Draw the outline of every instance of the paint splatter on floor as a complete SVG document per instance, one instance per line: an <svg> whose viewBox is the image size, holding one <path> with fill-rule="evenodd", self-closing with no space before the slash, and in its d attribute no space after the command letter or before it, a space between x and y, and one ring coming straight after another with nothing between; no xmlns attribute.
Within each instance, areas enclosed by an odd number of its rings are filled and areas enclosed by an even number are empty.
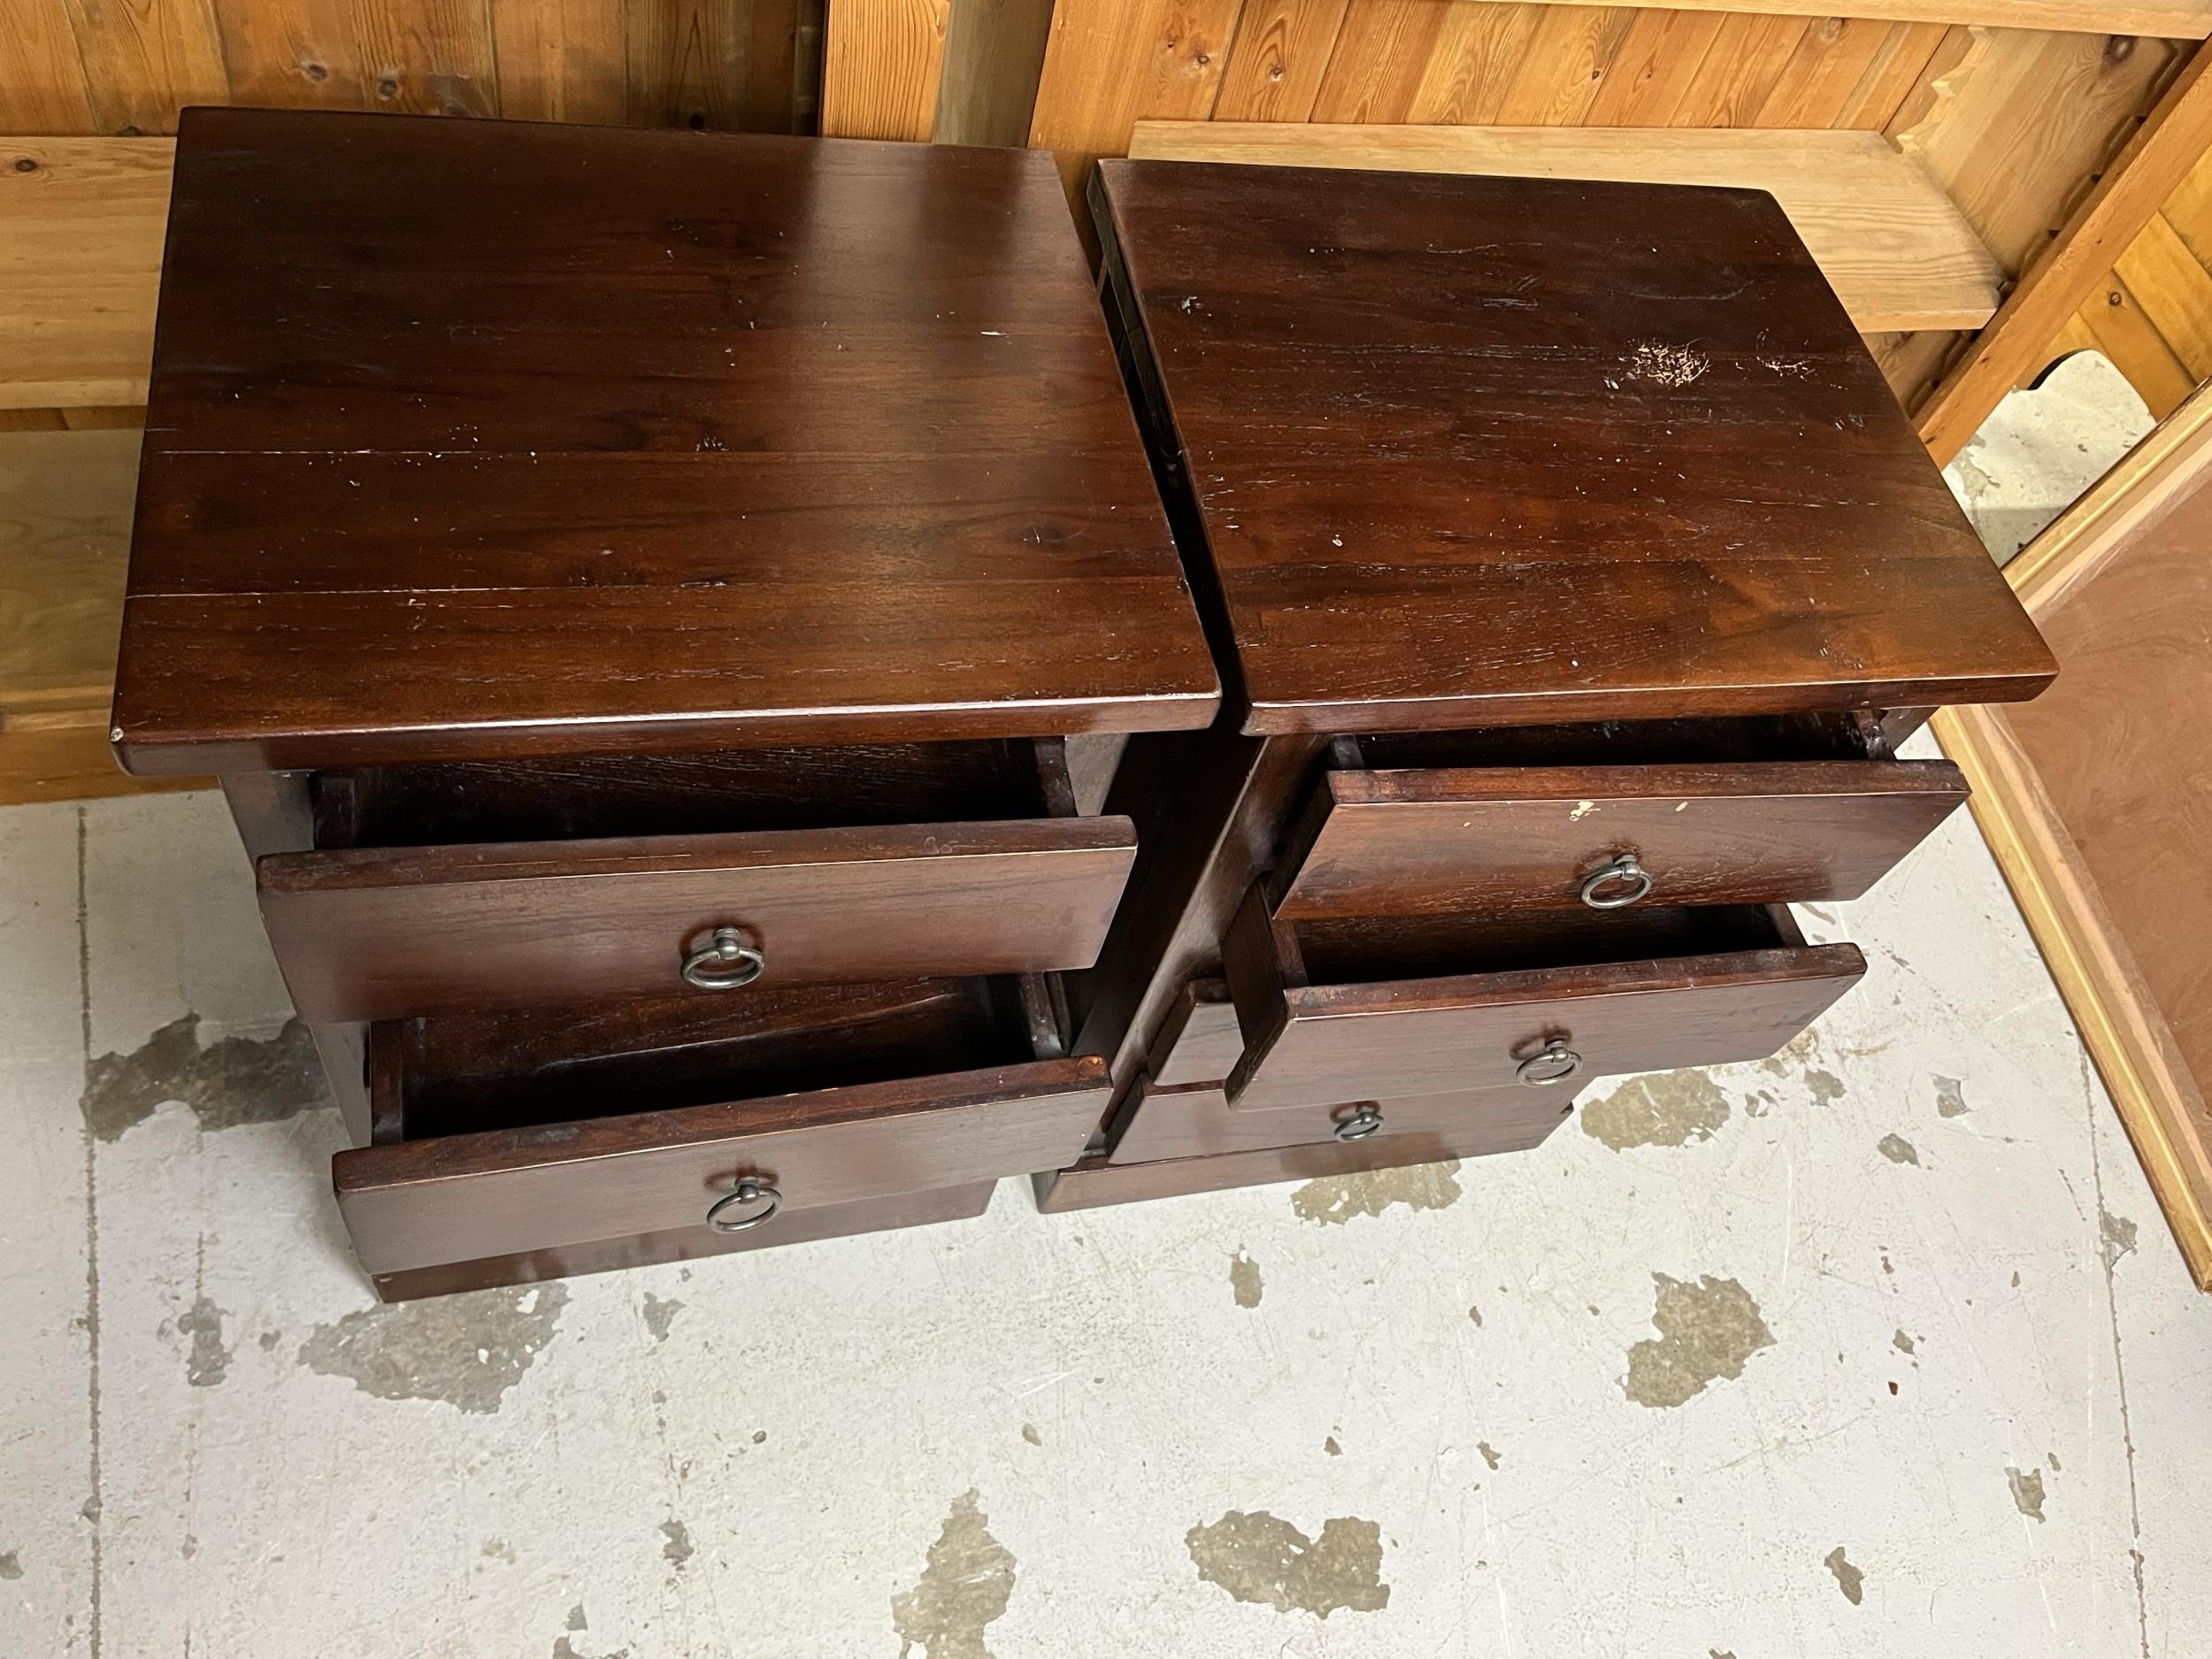
<svg viewBox="0 0 2212 1659"><path fill-rule="evenodd" d="M2136 1250L2139 1233L2138 1224L2131 1219L2113 1214L2101 1207L2099 1216L2101 1254L2104 1266L2108 1271L2124 1256Z"/></svg>
<svg viewBox="0 0 2212 1659"><path fill-rule="evenodd" d="M689 1537L687 1524L680 1518L662 1523L659 1528L664 1538L662 1555L678 1571L681 1571L695 1552Z"/></svg>
<svg viewBox="0 0 2212 1659"><path fill-rule="evenodd" d="M1621 1386L1630 1400L1654 1409L1679 1407L1717 1380L1740 1379L1751 1355L1775 1342L1756 1303L1737 1279L1704 1276L1694 1285L1655 1271L1655 1298L1651 1321L1662 1336L1637 1342L1629 1351L1629 1368Z"/></svg>
<svg viewBox="0 0 2212 1659"><path fill-rule="evenodd" d="M346 1315L334 1324L318 1325L297 1351L298 1363L321 1374L350 1379L362 1392L388 1400L437 1400L469 1413L493 1414L555 1335L569 1292L558 1282L513 1289L496 1289L380 1306Z"/></svg>
<svg viewBox="0 0 2212 1659"><path fill-rule="evenodd" d="M1041 1433L1033 1425L1025 1423L1021 1429L1021 1438L1027 1443L1033 1446L1041 1446Z"/></svg>
<svg viewBox="0 0 2212 1659"><path fill-rule="evenodd" d="M2023 1471L2008 1465L2006 1472L2015 1504L2021 1514L2039 1523L2046 1520L2043 1507L2047 1496L2041 1470Z"/></svg>
<svg viewBox="0 0 2212 1659"><path fill-rule="evenodd" d="M1617 1151L1650 1146L1679 1147L1694 1141L1707 1141L1726 1123L1732 1112L1728 1099L1703 1071L1687 1070L1634 1078L1606 1097L1586 1104L1581 1112L1582 1132Z"/></svg>
<svg viewBox="0 0 2212 1659"><path fill-rule="evenodd" d="M1893 1346L1903 1354L1911 1355L1916 1352L1916 1344L1914 1340L1900 1327L1894 1333L1893 1340Z"/></svg>
<svg viewBox="0 0 2212 1659"><path fill-rule="evenodd" d="M1318 1539L1310 1538L1297 1527L1268 1513L1231 1511L1211 1525L1194 1525L1186 1533L1185 1544L1202 1581L1218 1585L1236 1601L1271 1606L1279 1611L1302 1610L1324 1620L1335 1610L1375 1611L1387 1607L1390 1592L1380 1578L1383 1556L1379 1525L1352 1517L1325 1520Z"/></svg>
<svg viewBox="0 0 2212 1659"><path fill-rule="evenodd" d="M1949 1118L1964 1115L1970 1110L1963 1098L1962 1079L1936 1074L1933 1079L1936 1094L1936 1109L1940 1117Z"/></svg>
<svg viewBox="0 0 2212 1659"><path fill-rule="evenodd" d="M204 1131L279 1121L329 1102L325 1076L307 1028L296 1017L288 1020L274 1037L264 1041L229 1036L203 1048L197 1040L198 1014L191 1012L161 1028L129 1055L110 1052L88 1061L80 1103L86 1122L98 1139L111 1143L166 1102L178 1100L195 1112Z"/></svg>
<svg viewBox="0 0 2212 1659"><path fill-rule="evenodd" d="M13 1581L21 1579L25 1573L17 1551L0 1552L0 1579Z"/></svg>
<svg viewBox="0 0 2212 1659"><path fill-rule="evenodd" d="M1368 1171L1309 1181L1292 1194L1292 1210L1302 1219L1323 1225L1342 1225L1356 1216L1379 1217L1396 1203L1416 1210L1446 1209L1463 1194L1456 1175L1460 1164L1455 1161Z"/></svg>
<svg viewBox="0 0 2212 1659"><path fill-rule="evenodd" d="M1241 1308L1256 1308L1260 1304L1263 1293L1263 1277L1258 1263L1240 1251L1230 1259L1229 1275L1235 1303Z"/></svg>
<svg viewBox="0 0 2212 1659"><path fill-rule="evenodd" d="M657 1343L665 1342L676 1316L687 1304L675 1298L663 1299L647 1291L642 1297L641 1310L644 1323Z"/></svg>
<svg viewBox="0 0 2212 1659"><path fill-rule="evenodd" d="M901 1640L900 1659L918 1645L928 1659L991 1659L983 1638L986 1627L1004 1614L1016 1583L1016 1557L988 1532L976 1488L956 1498L936 1540L928 1548L924 1571L912 1590L892 1598L893 1624Z"/></svg>
<svg viewBox="0 0 2212 1659"><path fill-rule="evenodd" d="M1501 1466L1502 1455L1486 1440L1478 1442L1478 1449L1489 1469L1494 1471Z"/></svg>
<svg viewBox="0 0 2212 1659"><path fill-rule="evenodd" d="M1877 1149L1889 1161L1896 1164L1921 1167L1917 1149L1911 1143L1894 1133L1884 1135L1877 1144Z"/></svg>
<svg viewBox="0 0 2212 1659"><path fill-rule="evenodd" d="M197 1297L190 1310L173 1322L176 1331L191 1340L186 1362L188 1384L197 1388L220 1386L227 1376L233 1355L222 1340L222 1321L227 1312L204 1294Z"/></svg>
<svg viewBox="0 0 2212 1659"><path fill-rule="evenodd" d="M1834 1576L1841 1593L1855 1607L1863 1603L1864 1572L1847 1560L1845 1547L1839 1545L1824 1558L1824 1563Z"/></svg>

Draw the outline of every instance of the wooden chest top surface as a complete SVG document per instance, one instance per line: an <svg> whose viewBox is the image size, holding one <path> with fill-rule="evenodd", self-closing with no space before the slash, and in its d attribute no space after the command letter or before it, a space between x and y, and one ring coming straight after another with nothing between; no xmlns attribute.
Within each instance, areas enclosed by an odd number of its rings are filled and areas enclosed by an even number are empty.
<svg viewBox="0 0 2212 1659"><path fill-rule="evenodd" d="M181 124L115 717L118 750L132 771L157 772L1204 726L1217 687L1049 156L1040 153L322 113L201 110Z"/></svg>
<svg viewBox="0 0 2212 1659"><path fill-rule="evenodd" d="M1824 280L1770 196L1740 190L1107 160L1092 194L1110 267L1136 303L1221 587L1253 732L1373 731L2032 697L2055 672L2050 657L1965 520Z"/></svg>

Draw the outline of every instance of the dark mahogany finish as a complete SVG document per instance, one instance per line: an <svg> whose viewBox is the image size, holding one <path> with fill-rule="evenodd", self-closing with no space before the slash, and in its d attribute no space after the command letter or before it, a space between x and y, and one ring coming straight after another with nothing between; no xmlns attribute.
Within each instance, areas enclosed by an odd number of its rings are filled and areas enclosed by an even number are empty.
<svg viewBox="0 0 2212 1659"><path fill-rule="evenodd" d="M1780 210L1754 191L1106 161L1092 187L1108 312L1228 696L1207 733L1133 737L1108 804L1139 825L1139 860L1098 967L1079 983L1080 1047L1112 1055L1119 1099L1081 1162L1038 1185L1050 1210L1506 1149L1557 1124L1587 1077L1763 1056L1785 1044L1864 972L1853 946L1807 947L1775 902L1856 897L1964 799L1952 767L1895 760L1892 741L1932 701L2032 697L2054 666ZM1563 1083L1538 1087L1521 1070L1555 1040L1576 1065ZM1628 908L1594 907L1583 883L1631 856L1640 876L1593 891ZM1349 1145L1332 1137L1364 1102L1384 1124Z"/></svg>
<svg viewBox="0 0 2212 1659"><path fill-rule="evenodd" d="M256 866L261 911L297 1010L310 1022L358 1020L683 991L683 958L721 926L733 926L764 959L760 986L943 974L1012 972L1087 967L1095 959L1133 858L1134 834L1126 818L1067 819L407 849L360 849L270 856ZM702 999L743 998L742 989L693 991Z"/></svg>
<svg viewBox="0 0 2212 1659"><path fill-rule="evenodd" d="M1699 766L1619 766L1327 772L1293 828L1271 897L1280 918L1582 907L1585 885L1623 856L1633 857L1649 882L1635 902L1659 905L1845 901L1859 897L1968 796L1962 778L1950 763L1864 761ZM1591 887L1594 900L1629 900L1639 889L1617 878Z"/></svg>
<svg viewBox="0 0 2212 1659"><path fill-rule="evenodd" d="M118 753L134 772L200 772L439 759L1189 727L1210 718L1217 687L1142 456L1050 156L1037 152L291 111L197 109L181 120L115 713Z"/></svg>
<svg viewBox="0 0 2212 1659"><path fill-rule="evenodd" d="M1374 731L2012 699L2033 695L2055 664L1985 553L1782 211L1761 191L1105 160L1091 195L1109 271L1146 349L1139 374L1171 423L1190 511L1217 580L1251 733Z"/></svg>
<svg viewBox="0 0 2212 1659"><path fill-rule="evenodd" d="M1144 1086L1109 1161L1116 1164L1221 1156L1255 1150L1323 1144L1366 1145L1406 1137L1421 1137L1425 1149L1447 1143L1453 1157L1525 1149L1544 1139L1572 1112L1572 1092L1511 1087L1260 1110L1233 1108L1220 1085L1156 1087ZM1378 1126L1348 1142L1340 1137L1347 1125L1363 1129L1370 1118Z"/></svg>

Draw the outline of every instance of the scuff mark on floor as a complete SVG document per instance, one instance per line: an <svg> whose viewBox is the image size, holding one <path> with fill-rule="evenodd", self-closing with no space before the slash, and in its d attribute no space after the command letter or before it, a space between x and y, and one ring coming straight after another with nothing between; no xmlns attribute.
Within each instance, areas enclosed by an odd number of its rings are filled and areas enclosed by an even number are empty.
<svg viewBox="0 0 2212 1659"><path fill-rule="evenodd" d="M1333 1434L1325 1437L1324 1448L1325 1455L1332 1456L1339 1456L1342 1455L1342 1448Z"/></svg>
<svg viewBox="0 0 2212 1659"><path fill-rule="evenodd" d="M1894 1132L1884 1135L1877 1144L1877 1148L1885 1158L1895 1164L1921 1167L1916 1148Z"/></svg>
<svg viewBox="0 0 2212 1659"><path fill-rule="evenodd" d="M629 1659L631 1649L627 1647L596 1655L586 1655L576 1648L567 1634L557 1638L552 1649L551 1659Z"/></svg>
<svg viewBox="0 0 2212 1659"><path fill-rule="evenodd" d="M2046 1494L2041 1471L2038 1469L2025 1471L2008 1465L2006 1473L2015 1504L2021 1514L2040 1523L2046 1519L2043 1510Z"/></svg>
<svg viewBox="0 0 2212 1659"><path fill-rule="evenodd" d="M1640 1146L1680 1147L1693 1141L1709 1141L1727 1121L1731 1114L1730 1102L1704 1071L1684 1070L1634 1078L1602 1099L1586 1103L1580 1114L1582 1132L1617 1152Z"/></svg>
<svg viewBox="0 0 2212 1659"><path fill-rule="evenodd" d="M437 1400L474 1415L495 1413L555 1334L569 1294L566 1286L557 1283L489 1290L380 1306L346 1315L334 1325L319 1325L297 1351L297 1363L320 1374L349 1379L363 1392L388 1400Z"/></svg>
<svg viewBox="0 0 2212 1659"><path fill-rule="evenodd" d="M900 1659L918 1645L928 1659L992 1659L984 1640L985 1628L1005 1613L1016 1582L1016 1557L989 1533L977 1488L972 1488L956 1499L935 1541L928 1548L923 1572L912 1590L892 1598L893 1626L901 1639Z"/></svg>
<svg viewBox="0 0 2212 1659"><path fill-rule="evenodd" d="M1027 1443L1033 1446L1041 1446L1041 1440L1038 1429L1032 1424L1025 1423L1021 1429L1021 1438Z"/></svg>
<svg viewBox="0 0 2212 1659"><path fill-rule="evenodd" d="M1258 1264L1240 1249L1230 1259L1229 1274L1235 1304L1240 1308L1250 1309L1260 1305L1263 1293L1263 1277Z"/></svg>
<svg viewBox="0 0 2212 1659"><path fill-rule="evenodd" d="M1970 1110L1963 1097L1962 1079L1938 1074L1933 1077L1936 1094L1936 1108L1939 1118L1951 1118L1964 1115Z"/></svg>
<svg viewBox="0 0 2212 1659"><path fill-rule="evenodd" d="M1824 1563L1834 1576L1841 1593L1855 1607L1863 1603L1863 1571L1847 1561L1845 1546L1839 1546L1824 1558Z"/></svg>
<svg viewBox="0 0 2212 1659"><path fill-rule="evenodd" d="M649 1291L642 1294L641 1315L646 1326L657 1343L663 1343L667 1340L674 1317L687 1305L678 1298L661 1299Z"/></svg>
<svg viewBox="0 0 2212 1659"><path fill-rule="evenodd" d="M1628 1398L1648 1408L1662 1409L1681 1406L1717 1379L1739 1379L1751 1355L1775 1343L1757 1304L1737 1279L1704 1276L1694 1285L1655 1271L1655 1298L1651 1321L1662 1336L1636 1342L1629 1351L1629 1369L1621 1384Z"/></svg>
<svg viewBox="0 0 2212 1659"><path fill-rule="evenodd" d="M307 1027L296 1016L269 1040L226 1037L204 1048L197 1041L198 1014L189 1013L155 1032L141 1047L127 1055L111 1052L88 1060L80 1104L86 1122L99 1141L112 1142L168 1101L181 1102L195 1113L204 1132L278 1121L330 1102L326 1079Z"/></svg>
<svg viewBox="0 0 2212 1659"><path fill-rule="evenodd" d="M1360 1172L1346 1176L1325 1178L1305 1183L1292 1194L1292 1210L1302 1219L1323 1225L1341 1225L1357 1216L1378 1217L1397 1203L1416 1210L1444 1209L1463 1195L1456 1176L1459 1162L1454 1161Z"/></svg>
<svg viewBox="0 0 2212 1659"><path fill-rule="evenodd" d="M1836 1074L1821 1068L1807 1068L1802 1075L1816 1107L1826 1108L1844 1097L1847 1091L1843 1082Z"/></svg>
<svg viewBox="0 0 2212 1659"><path fill-rule="evenodd" d="M179 1333L190 1339L190 1348L186 1359L187 1379L189 1386L211 1388L225 1381L233 1354L222 1340L222 1321L227 1312L204 1294L197 1297L189 1310L174 1320L174 1328Z"/></svg>
<svg viewBox="0 0 2212 1659"><path fill-rule="evenodd" d="M1502 1460L1502 1454L1494 1449L1486 1440L1478 1441L1478 1450L1491 1471L1495 1471L1500 1466Z"/></svg>
<svg viewBox="0 0 2212 1659"><path fill-rule="evenodd" d="M1914 1340L1900 1327L1895 1331L1893 1340L1893 1346L1901 1352L1909 1356L1916 1353L1916 1344Z"/></svg>
<svg viewBox="0 0 2212 1659"><path fill-rule="evenodd" d="M1478 1327L1483 1326L1483 1318L1479 1304L1470 1306L1468 1311L1471 1321Z"/></svg>
<svg viewBox="0 0 2212 1659"><path fill-rule="evenodd" d="M660 1525L659 1529L665 1540L662 1552L663 1555L678 1571L681 1571L695 1551L687 1533L687 1525L680 1519L672 1519Z"/></svg>
<svg viewBox="0 0 2212 1659"><path fill-rule="evenodd" d="M1212 1525L1194 1525L1184 1539L1201 1580L1219 1586L1238 1601L1270 1605L1279 1612L1302 1610L1325 1620L1334 1610L1377 1611L1387 1607L1390 1592L1380 1578L1383 1557L1379 1525L1356 1517L1325 1519L1317 1540L1309 1537L1297 1527L1270 1514L1231 1510Z"/></svg>
<svg viewBox="0 0 2212 1659"><path fill-rule="evenodd" d="M0 1580L20 1580L25 1574L17 1551L0 1552Z"/></svg>
<svg viewBox="0 0 2212 1659"><path fill-rule="evenodd" d="M501 1539L486 1540L480 1548L480 1555L484 1559L498 1560L512 1565L517 1560L517 1555L511 1544Z"/></svg>
<svg viewBox="0 0 2212 1659"><path fill-rule="evenodd" d="M565 1622L566 1629L571 1632L580 1632L588 1628L588 1620L584 1603L579 1602L572 1608Z"/></svg>

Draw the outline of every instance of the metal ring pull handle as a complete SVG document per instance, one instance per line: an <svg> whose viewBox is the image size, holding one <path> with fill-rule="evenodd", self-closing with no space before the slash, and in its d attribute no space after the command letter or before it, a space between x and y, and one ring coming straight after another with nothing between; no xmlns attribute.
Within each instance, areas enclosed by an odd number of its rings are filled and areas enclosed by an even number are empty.
<svg viewBox="0 0 2212 1659"><path fill-rule="evenodd" d="M707 1211L707 1225L718 1233L733 1233L746 1231L767 1222L779 1211L783 1197L778 1188L765 1181L750 1177L739 1179L730 1193L718 1199ZM751 1214L726 1217L726 1213L765 1199L765 1207Z"/></svg>
<svg viewBox="0 0 2212 1659"><path fill-rule="evenodd" d="M1592 909L1605 910L1624 908L1639 902L1651 892L1654 883L1652 876L1641 866L1634 852L1623 854L1592 873L1582 883L1579 891L1581 901ZM1601 889L1616 883L1626 884L1620 892L1601 895Z"/></svg>
<svg viewBox="0 0 2212 1659"><path fill-rule="evenodd" d="M754 982L764 970L764 956L760 950L746 943L742 934L735 927L716 927L707 943L689 952L682 960L681 977L687 983L703 990L724 990L738 988Z"/></svg>
<svg viewBox="0 0 2212 1659"><path fill-rule="evenodd" d="M1366 1138L1379 1132L1385 1125L1382 1113L1372 1104L1363 1103L1337 1121L1333 1132L1336 1141L1348 1143Z"/></svg>
<svg viewBox="0 0 2212 1659"><path fill-rule="evenodd" d="M1542 1048L1521 1062L1517 1068L1516 1076L1524 1084L1533 1087L1548 1087L1557 1084L1578 1073L1582 1064L1582 1056L1567 1047L1563 1040L1554 1038L1546 1042Z"/></svg>

